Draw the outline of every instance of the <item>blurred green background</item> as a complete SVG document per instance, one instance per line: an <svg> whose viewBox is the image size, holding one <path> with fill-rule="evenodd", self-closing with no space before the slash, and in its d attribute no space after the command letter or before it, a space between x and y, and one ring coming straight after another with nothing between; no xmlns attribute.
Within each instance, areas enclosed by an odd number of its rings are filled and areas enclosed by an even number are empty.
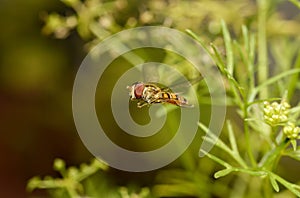
<svg viewBox="0 0 300 198"><path fill-rule="evenodd" d="M0 197L26 197L26 181L34 175L53 174L52 167L54 158L61 157L72 163L77 163L88 160L92 157L82 144L77 133L72 119L71 100L72 86L76 71L84 57L83 42L74 34L64 41L42 35L41 30L44 24L41 18L45 11L65 11L69 9L60 1L46 0L31 0L27 1L17 0L2 0L0 4L0 23L1 27L0 40L1 51L0 58L0 145L1 160L0 171L1 176L0 185Z"/></svg>
<svg viewBox="0 0 300 198"><path fill-rule="evenodd" d="M1 51L0 56L0 148L1 157L0 172L1 177L0 184L0 197L29 197L25 190L27 180L35 175L56 175L52 167L53 159L60 157L66 160L68 164L78 164L90 160L92 156L83 145L77 133L73 122L71 105L73 81L77 70L87 51L87 41L93 41L86 33L77 34L75 30L71 30L70 35L65 39L59 40L52 36L41 34L44 23L42 19L50 12L57 12L63 15L68 15L74 11L60 1L46 0L0 0L0 23L1 27L0 40ZM251 29L255 30L256 25L256 7L254 1L200 1L196 6L189 5L189 1L173 1L170 6L165 3L169 1L150 1L129 1L126 8L112 14L115 19L116 26L106 32L113 33L129 27L151 24L169 26L182 30L188 28L198 33L209 42L222 43L219 39L220 33L219 19L223 19L228 23L233 34L240 34L242 24L246 24ZM298 14L299 10L286 1L275 1L281 5L275 9L268 25L268 36L272 39L283 37L298 37L300 32L299 21L289 20ZM38 191L30 196L39 196L44 194Z"/></svg>

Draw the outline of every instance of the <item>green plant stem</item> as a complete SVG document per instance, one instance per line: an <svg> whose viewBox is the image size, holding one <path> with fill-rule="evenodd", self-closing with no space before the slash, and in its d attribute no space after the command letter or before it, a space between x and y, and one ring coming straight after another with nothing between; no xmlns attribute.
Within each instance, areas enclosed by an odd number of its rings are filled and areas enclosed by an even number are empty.
<svg viewBox="0 0 300 198"><path fill-rule="evenodd" d="M75 198L80 197L78 193L76 191L74 187L75 186L69 185L68 186L67 184L66 189L70 197L71 198Z"/></svg>
<svg viewBox="0 0 300 198"><path fill-rule="evenodd" d="M266 24L268 5L269 4L268 0L257 0L258 8L258 83L260 84L267 80L269 71L268 70L268 55L267 51L266 30ZM268 90L269 89L265 88L261 90L260 94L260 98L268 98Z"/></svg>
<svg viewBox="0 0 300 198"><path fill-rule="evenodd" d="M299 73L294 74L292 77L291 75L290 81L288 85L288 100L291 100L292 96L293 97L296 87L298 81ZM299 69L300 67L300 54L298 54L294 67L295 69Z"/></svg>
<svg viewBox="0 0 300 198"><path fill-rule="evenodd" d="M242 167L246 169L247 168L248 168L247 164L245 162L241 157L239 153L238 148L236 141L236 138L234 134L232 126L229 120L228 119L227 123L229 138L230 143L232 151L232 155L235 159Z"/></svg>
<svg viewBox="0 0 300 198"><path fill-rule="evenodd" d="M244 128L245 136L247 147L247 153L249 157L251 164L254 167L258 166L257 165L256 161L253 155L251 143L250 139L249 124L247 120L245 119L248 118L248 113L247 108L248 110L248 106L249 105L245 104L243 109L244 117Z"/></svg>
<svg viewBox="0 0 300 198"><path fill-rule="evenodd" d="M278 126L275 126L271 127L271 129L270 138L274 144L278 145L278 143L276 141L277 134L278 130Z"/></svg>

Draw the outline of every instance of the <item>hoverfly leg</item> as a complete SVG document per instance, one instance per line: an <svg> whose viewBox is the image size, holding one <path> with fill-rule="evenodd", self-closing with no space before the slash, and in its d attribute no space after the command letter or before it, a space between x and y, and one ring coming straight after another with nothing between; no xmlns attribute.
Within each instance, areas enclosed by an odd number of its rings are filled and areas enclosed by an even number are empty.
<svg viewBox="0 0 300 198"><path fill-rule="evenodd" d="M140 108L144 107L145 106L149 105L149 104L143 101L141 101L137 103L137 107Z"/></svg>

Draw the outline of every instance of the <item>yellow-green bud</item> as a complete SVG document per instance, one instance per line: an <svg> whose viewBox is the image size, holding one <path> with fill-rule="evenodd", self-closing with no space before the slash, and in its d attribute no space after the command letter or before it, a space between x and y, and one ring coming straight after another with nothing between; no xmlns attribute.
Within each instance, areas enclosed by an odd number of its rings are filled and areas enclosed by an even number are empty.
<svg viewBox="0 0 300 198"><path fill-rule="evenodd" d="M283 132L289 139L298 139L300 138L299 133L300 133L300 129L297 125L296 127L295 124L290 122L289 121L285 127L284 125Z"/></svg>
<svg viewBox="0 0 300 198"><path fill-rule="evenodd" d="M264 108L263 110L265 122L271 126L276 126L276 125L284 123L288 121L288 117L290 105L285 101L284 100L280 102L282 103L275 102L271 103L271 104L267 101L264 102Z"/></svg>

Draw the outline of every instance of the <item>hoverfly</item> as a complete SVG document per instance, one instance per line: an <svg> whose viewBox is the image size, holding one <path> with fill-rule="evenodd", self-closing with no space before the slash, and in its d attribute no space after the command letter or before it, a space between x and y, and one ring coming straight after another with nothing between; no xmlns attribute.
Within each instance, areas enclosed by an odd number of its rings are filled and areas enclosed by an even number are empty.
<svg viewBox="0 0 300 198"><path fill-rule="evenodd" d="M136 100L138 101L137 106L140 108L144 106L148 106L152 104L159 103L166 103L176 105L182 107L193 107L193 105L189 104L187 100L182 95L181 97L178 93L174 93L170 88L163 85L159 83L153 82L146 83L138 81L134 83L130 86L126 86L129 91L129 95L131 100Z"/></svg>

